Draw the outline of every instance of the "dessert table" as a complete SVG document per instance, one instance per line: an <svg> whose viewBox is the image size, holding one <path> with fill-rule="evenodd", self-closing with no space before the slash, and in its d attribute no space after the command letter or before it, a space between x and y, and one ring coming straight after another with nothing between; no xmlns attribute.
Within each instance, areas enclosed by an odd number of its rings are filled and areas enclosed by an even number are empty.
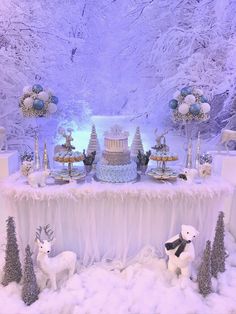
<svg viewBox="0 0 236 314"><path fill-rule="evenodd" d="M189 184L185 182L169 183L158 183L151 179L146 177L139 182L123 184L112 184L97 182L92 179L88 182L72 183L60 185L50 184L43 188L32 188L16 174L0 184L0 192L2 199L0 208L1 212L0 218L2 227L7 216L11 215L15 217L19 244L22 249L29 243L34 248L35 229L40 225L50 224L55 234L55 253L65 250L74 250L84 265L105 259L118 259L124 261L128 258L133 256L146 245L154 246L158 255L163 257L164 251L164 242L169 238L179 232L181 224L190 224L197 228L200 234L195 241L195 248L197 253L202 251L206 240L211 239L213 235L218 211L223 209L223 202L231 190L231 186L220 178L212 178L200 183Z"/></svg>

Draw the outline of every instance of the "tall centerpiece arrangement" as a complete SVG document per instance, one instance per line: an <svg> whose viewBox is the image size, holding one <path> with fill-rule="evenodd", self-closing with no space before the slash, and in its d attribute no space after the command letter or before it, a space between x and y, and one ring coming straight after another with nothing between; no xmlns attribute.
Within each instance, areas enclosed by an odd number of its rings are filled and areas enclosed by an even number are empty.
<svg viewBox="0 0 236 314"><path fill-rule="evenodd" d="M179 90L174 93L173 98L169 102L169 106L172 110L173 120L176 122L189 122L196 121L200 122L209 120L210 115L210 111L211 107L207 99L204 95L201 89L189 86L186 86Z"/></svg>
<svg viewBox="0 0 236 314"><path fill-rule="evenodd" d="M23 94L20 98L19 103L19 107L23 115L23 117L28 119L33 118L33 120L28 120L33 124L33 128L35 132L34 143L34 166L35 170L40 170L41 167L40 158L39 138L44 138L48 135L42 134L48 131L48 128L42 126L46 121L50 117L57 112L59 99L50 89L45 88L39 84L35 84L32 86L25 86L23 89Z"/></svg>
<svg viewBox="0 0 236 314"><path fill-rule="evenodd" d="M50 115L56 112L57 111L58 97L53 94L50 90L43 88L40 84L36 84L32 86L27 86L23 88L23 94L19 102L19 106L22 112L24 117L45 117Z"/></svg>
<svg viewBox="0 0 236 314"><path fill-rule="evenodd" d="M197 123L207 121L210 117L210 113L211 107L206 97L201 89L196 87L186 86L181 89L175 92L172 99L169 102L169 106L172 112L172 118L174 122L181 123L185 126L186 144L186 168L192 168L192 154L193 150L192 145L192 136L194 128ZM196 154L196 158L199 158L200 150L200 133L198 133L198 139L197 144L198 146ZM194 164L198 163L198 159Z"/></svg>

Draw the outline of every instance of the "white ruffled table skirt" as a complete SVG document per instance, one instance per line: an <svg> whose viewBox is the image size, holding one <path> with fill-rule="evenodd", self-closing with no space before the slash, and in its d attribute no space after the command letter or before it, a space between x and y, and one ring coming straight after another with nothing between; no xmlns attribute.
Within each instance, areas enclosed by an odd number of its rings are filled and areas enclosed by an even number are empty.
<svg viewBox="0 0 236 314"><path fill-rule="evenodd" d="M192 184L182 183L172 184L168 183L162 184L150 181L118 185L104 184L95 182L76 185L75 183L34 189L19 180L5 182L0 186L5 206L1 216L1 226L8 214L15 217L20 248L23 250L28 243L35 249L34 241L36 228L40 225L50 224L54 231L56 240L54 245L56 253L65 250L72 250L76 252L81 261L85 265L105 259L118 259L124 261L135 255L145 246L149 245L154 246L159 257L164 255L164 244L167 239L180 232L181 224L191 224L199 230L200 235L195 241L195 247L197 255L203 250L206 240L212 239L214 232L218 211L223 209L224 197L229 194L231 187L220 179L215 179L199 184Z"/></svg>

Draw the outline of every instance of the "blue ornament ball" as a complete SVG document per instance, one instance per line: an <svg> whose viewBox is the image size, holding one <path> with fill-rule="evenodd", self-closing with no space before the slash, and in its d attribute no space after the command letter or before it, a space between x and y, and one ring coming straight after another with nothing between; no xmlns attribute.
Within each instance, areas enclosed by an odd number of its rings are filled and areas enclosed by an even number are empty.
<svg viewBox="0 0 236 314"><path fill-rule="evenodd" d="M172 109L176 109L178 106L178 101L175 99L173 99L169 101L169 107Z"/></svg>
<svg viewBox="0 0 236 314"><path fill-rule="evenodd" d="M195 103L191 105L189 111L190 113L194 115L198 115L200 112L200 105L197 103Z"/></svg>
<svg viewBox="0 0 236 314"><path fill-rule="evenodd" d="M44 107L44 101L39 99L35 99L33 103L33 108L36 110L42 110Z"/></svg>
<svg viewBox="0 0 236 314"><path fill-rule="evenodd" d="M184 98L185 97L188 95L192 94L192 88L190 87L185 87L181 89L181 94Z"/></svg>
<svg viewBox="0 0 236 314"><path fill-rule="evenodd" d="M204 96L203 95L200 97L200 101L203 103L208 103L208 99Z"/></svg>
<svg viewBox="0 0 236 314"><path fill-rule="evenodd" d="M51 96L51 98L50 102L56 104L58 104L58 100L59 101L57 96Z"/></svg>
<svg viewBox="0 0 236 314"><path fill-rule="evenodd" d="M43 87L39 84L35 84L34 86L33 84L32 91L36 93L41 93L39 92L43 91Z"/></svg>

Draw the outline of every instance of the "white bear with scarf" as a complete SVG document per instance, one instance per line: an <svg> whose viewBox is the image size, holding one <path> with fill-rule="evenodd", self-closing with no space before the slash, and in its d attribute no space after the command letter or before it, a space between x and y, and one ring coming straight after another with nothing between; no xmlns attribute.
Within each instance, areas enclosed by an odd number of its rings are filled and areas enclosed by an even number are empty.
<svg viewBox="0 0 236 314"><path fill-rule="evenodd" d="M195 252L194 247L192 241L199 233L193 226L189 225L181 225L181 233L174 236L168 240L165 244L165 251L169 258L168 261L168 269L172 272L176 273L177 269L180 269L182 276L190 278L191 276L191 264L195 257Z"/></svg>

